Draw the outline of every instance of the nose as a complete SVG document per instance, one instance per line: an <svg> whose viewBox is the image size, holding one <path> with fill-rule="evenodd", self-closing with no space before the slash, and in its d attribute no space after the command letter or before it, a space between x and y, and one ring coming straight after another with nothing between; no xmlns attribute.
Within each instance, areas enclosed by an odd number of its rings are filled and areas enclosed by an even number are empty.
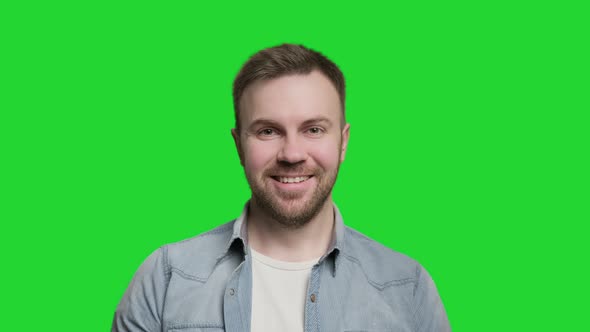
<svg viewBox="0 0 590 332"><path fill-rule="evenodd" d="M278 162L294 164L307 160L307 154L304 142L299 141L296 136L286 136L283 140L282 145L277 155L277 160Z"/></svg>

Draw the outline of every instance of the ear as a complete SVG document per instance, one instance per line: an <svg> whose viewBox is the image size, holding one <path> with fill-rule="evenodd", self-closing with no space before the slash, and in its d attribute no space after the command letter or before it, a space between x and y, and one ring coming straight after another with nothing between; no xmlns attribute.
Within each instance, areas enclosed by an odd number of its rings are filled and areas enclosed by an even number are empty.
<svg viewBox="0 0 590 332"><path fill-rule="evenodd" d="M234 140L235 146L236 144L237 153L238 153L241 165L244 166L243 153L241 146L241 143L239 134L236 129L237 128L232 128L231 131L232 136Z"/></svg>
<svg viewBox="0 0 590 332"><path fill-rule="evenodd" d="M341 139L342 139L341 144L340 158L340 162L343 162L345 158L346 153L349 140L350 129L350 125L351 124L347 123L342 130L342 134Z"/></svg>

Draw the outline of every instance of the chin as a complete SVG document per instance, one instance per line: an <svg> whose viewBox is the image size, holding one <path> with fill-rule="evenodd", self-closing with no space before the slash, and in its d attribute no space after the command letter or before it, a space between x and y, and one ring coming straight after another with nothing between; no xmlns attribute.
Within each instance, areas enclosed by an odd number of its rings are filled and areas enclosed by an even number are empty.
<svg viewBox="0 0 590 332"><path fill-rule="evenodd" d="M257 199L258 205L273 219L279 224L285 227L294 229L302 227L311 221L321 210L325 202L315 202L310 199L304 201L294 202L286 202L282 200L273 200L270 202L264 199Z"/></svg>

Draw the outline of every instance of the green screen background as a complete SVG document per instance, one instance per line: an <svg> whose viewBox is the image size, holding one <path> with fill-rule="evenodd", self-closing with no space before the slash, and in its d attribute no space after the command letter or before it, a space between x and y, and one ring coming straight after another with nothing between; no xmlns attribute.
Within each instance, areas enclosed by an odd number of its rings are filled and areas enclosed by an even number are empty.
<svg viewBox="0 0 590 332"><path fill-rule="evenodd" d="M339 65L347 77L347 118L351 125L351 141L334 193L346 223L385 245L419 260L432 275L438 287L454 331L572 331L588 325L588 155L588 10L581 2L371 2L222 2L218 4L84 1L0 4L1 57L0 72L0 195L3 331L108 331L117 304L139 264L159 246L198 234L237 217L250 194L229 133L233 125L231 84L242 63L257 50L285 42L302 43L327 55Z"/></svg>

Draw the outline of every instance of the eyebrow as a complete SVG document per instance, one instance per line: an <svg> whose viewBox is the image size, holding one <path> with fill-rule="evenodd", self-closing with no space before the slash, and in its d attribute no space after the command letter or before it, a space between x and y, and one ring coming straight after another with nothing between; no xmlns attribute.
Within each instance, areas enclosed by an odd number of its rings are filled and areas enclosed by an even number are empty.
<svg viewBox="0 0 590 332"><path fill-rule="evenodd" d="M277 122L277 121L269 119L264 118L260 118L255 120L250 124L248 128L251 129L255 127L262 126L274 126L281 127L282 125ZM305 120L302 124L302 126L307 126L315 124L324 123L328 126L332 126L332 121L326 117L317 117L311 119Z"/></svg>
<svg viewBox="0 0 590 332"><path fill-rule="evenodd" d="M325 123L326 125L331 126L332 125L332 121L326 117L317 117L304 121L303 124L304 126L309 125L321 123Z"/></svg>

